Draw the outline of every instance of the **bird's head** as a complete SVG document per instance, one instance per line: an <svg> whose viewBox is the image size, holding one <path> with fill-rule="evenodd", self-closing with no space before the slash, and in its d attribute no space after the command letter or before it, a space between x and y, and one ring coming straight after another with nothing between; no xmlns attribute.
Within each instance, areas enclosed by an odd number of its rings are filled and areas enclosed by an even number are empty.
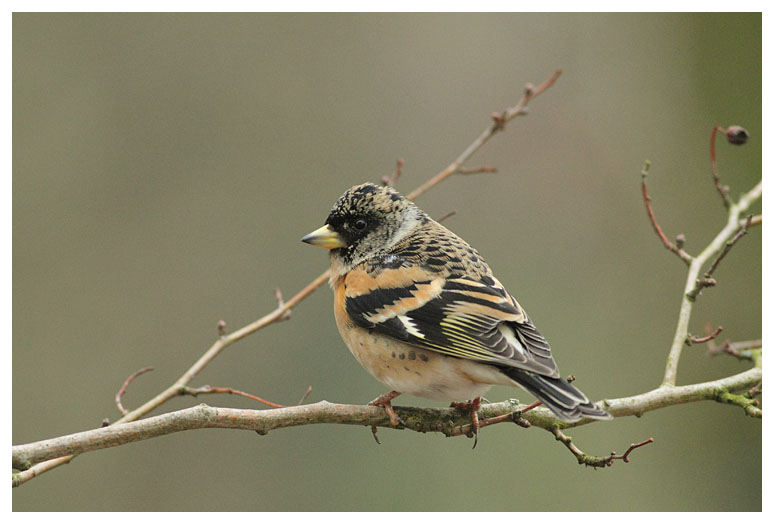
<svg viewBox="0 0 775 525"><path fill-rule="evenodd" d="M363 261L384 254L416 228L430 219L413 203L391 188L370 183L364 183L348 189L335 203L322 227L300 239L304 242L330 250L332 259L341 269L337 268L337 273L344 273Z"/></svg>

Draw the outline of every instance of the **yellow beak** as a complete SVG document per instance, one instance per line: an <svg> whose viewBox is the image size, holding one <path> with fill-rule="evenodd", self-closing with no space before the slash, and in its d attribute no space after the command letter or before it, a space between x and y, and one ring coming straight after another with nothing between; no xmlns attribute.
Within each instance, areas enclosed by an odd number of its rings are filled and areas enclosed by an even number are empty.
<svg viewBox="0 0 775 525"><path fill-rule="evenodd" d="M317 246L330 250L345 247L346 244L340 235L332 229L331 229L329 225L326 225L304 236L300 241Z"/></svg>

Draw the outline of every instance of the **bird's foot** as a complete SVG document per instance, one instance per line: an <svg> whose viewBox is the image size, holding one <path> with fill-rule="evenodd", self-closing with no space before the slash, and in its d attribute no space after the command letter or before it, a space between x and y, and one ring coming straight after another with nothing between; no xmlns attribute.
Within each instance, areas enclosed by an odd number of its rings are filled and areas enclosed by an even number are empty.
<svg viewBox="0 0 775 525"><path fill-rule="evenodd" d="M403 423L398 416L391 405L390 401L402 393L395 391L390 392L382 395L367 404L374 406L382 406L388 415L393 426L397 426Z"/></svg>
<svg viewBox="0 0 775 525"><path fill-rule="evenodd" d="M474 438L474 444L472 448L476 448L478 442L478 438L480 426L478 414L478 411L481 407L481 397L479 397L467 402L452 402L450 406L471 414L472 421L471 428L471 432L467 435Z"/></svg>

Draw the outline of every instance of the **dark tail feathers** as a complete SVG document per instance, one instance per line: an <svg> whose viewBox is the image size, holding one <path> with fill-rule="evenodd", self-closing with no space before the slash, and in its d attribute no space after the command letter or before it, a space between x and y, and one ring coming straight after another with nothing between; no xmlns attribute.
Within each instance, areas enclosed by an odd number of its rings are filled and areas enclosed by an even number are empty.
<svg viewBox="0 0 775 525"><path fill-rule="evenodd" d="M611 417L606 411L593 404L581 391L564 379L560 378L551 378L538 375L515 368L503 369L504 373L536 397L559 418L568 422L575 422L585 417L597 419L610 419Z"/></svg>

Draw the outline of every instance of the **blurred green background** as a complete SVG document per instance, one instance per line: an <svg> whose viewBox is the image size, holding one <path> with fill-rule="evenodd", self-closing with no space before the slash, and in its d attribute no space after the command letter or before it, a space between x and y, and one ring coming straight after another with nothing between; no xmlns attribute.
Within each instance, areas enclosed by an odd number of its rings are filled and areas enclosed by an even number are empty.
<svg viewBox="0 0 775 525"><path fill-rule="evenodd" d="M118 418L112 397L129 374L146 365L157 369L133 382L123 402L135 408L177 379L212 343L220 318L233 330L274 309L274 287L289 297L327 267L327 254L298 240L323 222L333 201L349 186L391 174L398 156L407 161L397 189L407 193L448 164L488 125L490 114L516 102L526 81L538 84L559 66L565 71L559 82L473 158L470 165L493 164L498 174L454 177L417 201L433 217L457 211L445 224L476 246L548 338L564 374L576 374L579 386L596 399L641 393L659 385L675 324L686 267L662 247L647 221L639 188L643 160L653 161L649 183L659 221L670 237L683 232L690 252L699 252L725 223L725 213L711 183L707 142L714 123L748 127L753 139L742 149L718 142L719 167L734 196L756 184L761 174L761 16L757 14L367 14L14 14L13 23L13 443L23 443L97 427L104 417ZM384 430L378 447L367 428L325 425L278 430L262 438L251 432L215 430L188 432L88 454L13 491L13 510L761 510L761 423L728 406L701 402L570 431L580 448L599 456L652 436L657 440L608 470L585 469L545 431L502 425L485 429L474 452L471 440ZM291 322L274 325L229 348L193 382L231 387L293 405L312 384L311 401L365 403L386 390L358 366L341 341L333 320L331 291L325 286L294 310ZM707 322L724 325L724 337L737 341L761 336L761 228L754 228L717 270L718 285L699 300L689 330L701 334ZM737 373L747 367L728 357L709 358L701 345L684 350L678 383L699 382ZM217 406L257 407L245 398L213 396L172 400L164 412L204 402ZM531 399L526 393L498 387L487 397ZM397 404L435 404L406 395Z"/></svg>

